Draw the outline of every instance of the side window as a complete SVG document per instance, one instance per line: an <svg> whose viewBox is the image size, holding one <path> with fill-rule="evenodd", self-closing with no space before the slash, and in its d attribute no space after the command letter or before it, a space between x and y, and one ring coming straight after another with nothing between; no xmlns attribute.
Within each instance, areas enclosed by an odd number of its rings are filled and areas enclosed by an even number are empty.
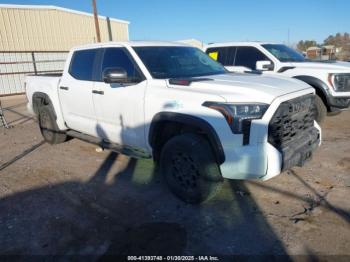
<svg viewBox="0 0 350 262"><path fill-rule="evenodd" d="M236 52L236 47L218 47L216 48L209 48L206 52L209 56L220 63L225 66L230 66L234 65L234 61Z"/></svg>
<svg viewBox="0 0 350 262"><path fill-rule="evenodd" d="M70 75L79 80L92 81L92 77L94 65L95 60L98 49L90 49L88 50L83 50L75 51L72 57L72 58L69 70Z"/></svg>
<svg viewBox="0 0 350 262"><path fill-rule="evenodd" d="M228 66L233 66L235 61L236 52L237 48L235 47L227 47L226 54L226 58L223 65Z"/></svg>
<svg viewBox="0 0 350 262"><path fill-rule="evenodd" d="M257 49L253 47L238 47L235 62L235 66L244 66L253 70L257 69L256 68L256 62L258 61L265 60L269 60L262 52Z"/></svg>
<svg viewBox="0 0 350 262"><path fill-rule="evenodd" d="M218 58L219 54L219 48L209 48L206 50L206 54L214 60L219 62Z"/></svg>
<svg viewBox="0 0 350 262"><path fill-rule="evenodd" d="M106 48L103 57L101 71L101 80L102 78L102 72L107 68L113 68L118 67L124 69L127 73L128 78L140 78L140 76L139 72L131 59L123 48Z"/></svg>

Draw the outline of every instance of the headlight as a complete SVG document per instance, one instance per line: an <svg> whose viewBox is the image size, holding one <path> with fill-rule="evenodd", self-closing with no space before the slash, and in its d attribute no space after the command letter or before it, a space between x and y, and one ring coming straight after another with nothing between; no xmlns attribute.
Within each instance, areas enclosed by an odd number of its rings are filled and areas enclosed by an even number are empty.
<svg viewBox="0 0 350 262"><path fill-rule="evenodd" d="M253 104L237 104L214 102L206 102L202 105L211 108L218 111L223 114L233 133L238 134L249 134L251 122L254 119L261 119L266 111L270 105L257 103Z"/></svg>
<svg viewBox="0 0 350 262"><path fill-rule="evenodd" d="M336 92L350 92L350 75L349 73L345 73L343 74L329 74L328 81L329 79L329 82Z"/></svg>

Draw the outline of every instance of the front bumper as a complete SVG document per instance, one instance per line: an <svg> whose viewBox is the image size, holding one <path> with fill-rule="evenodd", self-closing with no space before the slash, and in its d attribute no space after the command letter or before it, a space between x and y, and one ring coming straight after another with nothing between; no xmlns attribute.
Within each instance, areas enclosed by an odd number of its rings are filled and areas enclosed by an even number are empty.
<svg viewBox="0 0 350 262"><path fill-rule="evenodd" d="M331 112L334 112L342 110L349 108L350 104L350 96L344 97L338 97L330 95L329 94L328 99L327 97L329 106Z"/></svg>
<svg viewBox="0 0 350 262"><path fill-rule="evenodd" d="M312 122L308 121L308 125L305 130L309 132L303 132L299 137L299 133L291 140L278 145L269 141L269 127L270 123L281 104L304 95L310 95L310 91L305 90L304 94L292 94L278 98L272 103L262 119L258 120L253 120L251 126L249 144L244 146L242 134L240 140L240 144L232 142L232 135L223 142L226 161L220 166L222 177L230 179L252 179L267 180L280 174L281 172L294 166L302 166L306 161L310 159L314 151L321 143L321 130L316 121L312 120ZM298 123L291 126L297 129ZM300 119L306 119L302 115Z"/></svg>
<svg viewBox="0 0 350 262"><path fill-rule="evenodd" d="M317 129L313 127L306 133L302 136L300 136L287 145L283 146L280 150L282 157L282 171L290 169L291 167L298 166L300 167L304 165L307 160L311 159L313 152L318 146L320 143L320 133Z"/></svg>
<svg viewBox="0 0 350 262"><path fill-rule="evenodd" d="M226 152L226 161L220 166L223 178L234 179L257 179L265 181L278 175L282 172L296 166L303 166L307 161L311 159L314 151L318 148L321 143L321 130L316 121L314 126L307 135L295 139L290 143L279 149L267 142L255 145L250 145L237 147Z"/></svg>

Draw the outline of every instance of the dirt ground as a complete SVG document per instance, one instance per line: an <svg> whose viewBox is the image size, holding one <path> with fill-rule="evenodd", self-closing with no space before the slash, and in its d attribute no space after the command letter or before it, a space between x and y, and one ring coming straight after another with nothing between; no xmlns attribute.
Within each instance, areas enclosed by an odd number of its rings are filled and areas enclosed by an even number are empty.
<svg viewBox="0 0 350 262"><path fill-rule="evenodd" d="M314 259L322 258L327 260L350 259L350 111L327 118L323 125L323 145L315 154L313 159L302 168L294 168L266 182L250 181L226 181L223 190L213 199L200 206L187 205L176 199L163 184L160 174L155 171L151 160L136 160L108 151L97 153L94 146L75 139L63 144L53 146L43 143L37 124L27 113L23 96L1 98L8 122L14 127L10 129L0 128L0 254L17 255L36 254L93 255L97 258L115 254L129 255L190 254L209 255L263 255L270 254L290 256L290 260L296 260L295 255L307 255Z"/></svg>

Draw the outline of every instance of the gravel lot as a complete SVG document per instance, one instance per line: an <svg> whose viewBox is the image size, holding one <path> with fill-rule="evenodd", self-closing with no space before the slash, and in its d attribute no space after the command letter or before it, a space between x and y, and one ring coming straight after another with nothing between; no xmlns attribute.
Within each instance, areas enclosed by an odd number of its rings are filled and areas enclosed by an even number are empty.
<svg viewBox="0 0 350 262"><path fill-rule="evenodd" d="M323 145L303 168L294 168L266 182L248 181L226 181L223 190L214 199L199 206L185 204L175 198L162 183L161 175L155 172L152 161L131 159L108 151L97 153L94 146L75 139L63 144L51 146L43 142L36 122L26 113L24 96L1 98L9 122L14 126L10 129L0 128L0 254L77 254L102 256L111 254L138 255L176 254L249 255L275 254L290 255L307 255L331 260L350 257L350 111L328 118L323 125Z"/></svg>

